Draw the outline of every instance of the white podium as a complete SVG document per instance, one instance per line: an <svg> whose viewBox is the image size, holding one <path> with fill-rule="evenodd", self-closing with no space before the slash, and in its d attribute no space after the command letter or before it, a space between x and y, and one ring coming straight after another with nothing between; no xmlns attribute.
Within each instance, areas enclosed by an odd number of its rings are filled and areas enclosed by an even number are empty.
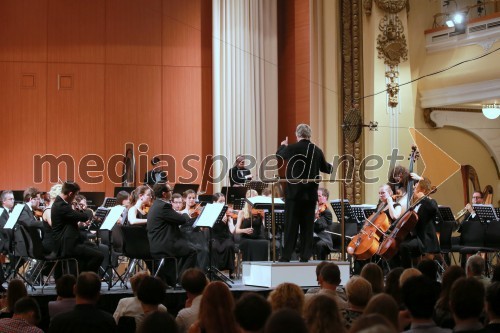
<svg viewBox="0 0 500 333"><path fill-rule="evenodd" d="M295 261L285 263L277 262L260 261L258 262L242 262L242 281L244 285L253 286L273 288L284 282L294 283L302 287L311 287L318 286L316 278L316 267L321 261L310 261L306 263ZM332 261L339 266L341 275L341 285L345 285L350 277L350 262Z"/></svg>

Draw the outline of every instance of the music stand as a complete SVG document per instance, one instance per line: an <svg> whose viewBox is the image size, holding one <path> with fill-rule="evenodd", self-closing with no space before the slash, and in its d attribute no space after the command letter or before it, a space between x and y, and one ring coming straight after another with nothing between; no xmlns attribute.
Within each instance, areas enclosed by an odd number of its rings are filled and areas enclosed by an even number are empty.
<svg viewBox="0 0 500 333"><path fill-rule="evenodd" d="M104 200L103 205L102 203L101 207L109 208L113 207L117 205L117 199L114 197L106 197Z"/></svg>
<svg viewBox="0 0 500 333"><path fill-rule="evenodd" d="M240 199L244 199L246 197L246 193L248 189L245 187L237 186L239 187L224 187L222 188L222 192L225 196L227 205L228 204L234 204L236 200Z"/></svg>
<svg viewBox="0 0 500 333"><path fill-rule="evenodd" d="M368 213L367 211L373 212L377 210L375 205L351 205L352 210L358 222L359 221L363 221L371 215L372 214L367 215Z"/></svg>
<svg viewBox="0 0 500 333"><path fill-rule="evenodd" d="M185 192L188 190L192 190L196 193L197 193L200 185L198 184L192 184L176 183L173 188L172 193L178 193L184 196L184 192Z"/></svg>
<svg viewBox="0 0 500 333"><path fill-rule="evenodd" d="M104 277L107 274L108 291L119 281L128 289L125 282L112 264L112 251L113 247L112 234L112 229L117 222L125 209L125 207L120 205L112 208L103 208L108 210L107 216L105 218L99 229L100 230L108 231L108 239L109 243L108 252L108 264L106 268L104 268ZM117 281L113 283L113 271L118 277Z"/></svg>
<svg viewBox="0 0 500 333"><path fill-rule="evenodd" d="M13 191L14 200L16 204L19 203L24 203L24 191L22 190L13 190L12 193Z"/></svg>
<svg viewBox="0 0 500 333"><path fill-rule="evenodd" d="M344 201L344 219L345 223L355 223L359 224L360 223L357 219L353 212L348 200L344 198L343 203ZM331 200L330 203L339 221L343 220L342 219L342 207L340 199L334 199L336 200Z"/></svg>
<svg viewBox="0 0 500 333"><path fill-rule="evenodd" d="M489 223L492 221L494 221L498 220L494 207L490 204L488 205L473 205L473 208L476 213L479 217L481 221L482 222Z"/></svg>
<svg viewBox="0 0 500 333"><path fill-rule="evenodd" d="M210 281L217 279L225 283L228 287L232 288L231 287L228 282L234 283L231 279L226 276L212 264L212 244L213 242L212 229L214 225L218 220L223 218L227 210L227 206L222 203L211 203L206 205L201 213L193 224L193 228L200 227L207 227L209 230L209 266L207 269L208 277Z"/></svg>
<svg viewBox="0 0 500 333"><path fill-rule="evenodd" d="M450 207L446 206L439 205L438 207L438 211L436 215L434 220L436 229L436 232L441 232L441 224L447 221L455 223L455 219L454 218L453 213Z"/></svg>
<svg viewBox="0 0 500 333"><path fill-rule="evenodd" d="M262 190L268 187L268 184L261 181L255 180L251 180L246 182L245 181L244 187L248 189L252 189L256 191L260 195L262 194Z"/></svg>
<svg viewBox="0 0 500 333"><path fill-rule="evenodd" d="M131 192L135 190L135 187L125 187L121 186L123 187L115 187L114 190L114 196L116 197L119 192L124 191L130 194Z"/></svg>
<svg viewBox="0 0 500 333"><path fill-rule="evenodd" d="M205 194L201 195L198 195L198 202L203 203L213 203L214 199L213 195L209 194Z"/></svg>
<svg viewBox="0 0 500 333"><path fill-rule="evenodd" d="M87 201L87 207L96 209L95 208L100 206L104 202L105 194L104 192L80 192L79 194L84 195Z"/></svg>
<svg viewBox="0 0 500 333"><path fill-rule="evenodd" d="M497 217L500 217L500 207L496 207L495 210Z"/></svg>

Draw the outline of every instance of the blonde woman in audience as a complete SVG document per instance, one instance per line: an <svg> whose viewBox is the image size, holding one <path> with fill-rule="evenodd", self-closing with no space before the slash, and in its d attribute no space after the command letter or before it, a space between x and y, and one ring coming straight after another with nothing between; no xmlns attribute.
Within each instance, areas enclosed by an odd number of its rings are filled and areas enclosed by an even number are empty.
<svg viewBox="0 0 500 333"><path fill-rule="evenodd" d="M353 322L355 322L357 318L361 316L365 308L372 296L372 288L370 283L365 279L359 276L352 276L346 284L347 304L347 308L340 311L344 319L346 329L350 328Z"/></svg>
<svg viewBox="0 0 500 333"><path fill-rule="evenodd" d="M233 297L227 285L222 282L216 281L208 284L203 293L203 296L200 304L199 319L190 328L188 333L240 333L240 330L237 324L233 313L235 304Z"/></svg>
<svg viewBox="0 0 500 333"><path fill-rule="evenodd" d="M273 312L283 308L286 308L298 311L300 313L302 313L305 299L304 294L302 290L298 285L291 283L282 283L275 288L269 295L268 299L271 305Z"/></svg>
<svg viewBox="0 0 500 333"><path fill-rule="evenodd" d="M304 318L309 331L309 333L345 333L344 324L336 300L332 296L324 294L317 294L307 300L304 310Z"/></svg>

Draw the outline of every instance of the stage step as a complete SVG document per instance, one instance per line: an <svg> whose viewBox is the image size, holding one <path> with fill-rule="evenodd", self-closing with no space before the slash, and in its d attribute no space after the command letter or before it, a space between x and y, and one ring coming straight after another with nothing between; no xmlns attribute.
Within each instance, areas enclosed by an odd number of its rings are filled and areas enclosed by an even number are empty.
<svg viewBox="0 0 500 333"><path fill-rule="evenodd" d="M243 284L249 286L255 286L273 288L281 283L286 282L294 283L302 287L310 287L317 286L316 275L316 267L321 261L310 261L306 263L295 261L285 263L279 262L257 261L259 262L242 262L242 269L243 273L242 280ZM345 285L350 276L350 269L349 262L337 261L332 261L339 266L341 274L341 285Z"/></svg>

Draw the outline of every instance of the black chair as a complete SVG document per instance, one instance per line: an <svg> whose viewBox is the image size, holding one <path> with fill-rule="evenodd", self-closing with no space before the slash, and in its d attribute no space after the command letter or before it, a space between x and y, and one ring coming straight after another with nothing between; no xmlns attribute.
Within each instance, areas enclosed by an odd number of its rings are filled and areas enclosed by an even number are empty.
<svg viewBox="0 0 500 333"><path fill-rule="evenodd" d="M483 251L486 255L486 260L488 263L488 253L492 253L496 252L495 248L490 247L486 245L486 239L488 236L488 243L493 244L493 246L495 242L489 234L493 232L494 225L489 231L489 225L497 221L489 223L485 223L475 220L465 221L462 223L460 241L460 248L459 253L461 254L462 266L463 268L466 263L466 259L468 255L472 255Z"/></svg>
<svg viewBox="0 0 500 333"><path fill-rule="evenodd" d="M141 264L141 261L150 263L151 270L152 270L151 274L157 276L160 270L168 259L174 260L175 266L175 276L178 280L178 275L177 258L173 257L167 257L155 258L151 255L147 229L143 226L136 226L126 225L121 226L121 230L123 238L123 255L129 258L129 264L126 271L122 277L125 282L128 280L138 265L142 271L147 269ZM155 260L159 260L158 267L155 268Z"/></svg>
<svg viewBox="0 0 500 333"><path fill-rule="evenodd" d="M42 239L38 228L31 227L27 227L19 225L14 233L15 241L15 253L19 258L14 269L14 274L19 276L34 290L36 290L32 282L40 278L40 283L42 287L42 294L45 287L49 282L59 264L62 265L63 274L65 273L70 274L71 270L70 265L72 261L75 265L77 277L79 273L77 258L69 257L60 257L52 253L48 255L44 253ZM32 266L30 270L26 271L25 275L21 275L19 271L23 264L23 260ZM53 265L46 279L44 281L42 274L44 269L50 265ZM25 276L28 271L30 276Z"/></svg>
<svg viewBox="0 0 500 333"><path fill-rule="evenodd" d="M500 259L500 220L494 220L487 224L486 232L484 241L484 245L487 251L488 252L494 254L487 258L487 271L491 271L494 265L493 264L496 257L496 262L498 263Z"/></svg>
<svg viewBox="0 0 500 333"><path fill-rule="evenodd" d="M435 260L440 270L439 275L440 273L440 277L444 272L449 261L449 259L447 263L446 259L452 251L452 235L455 224L454 221L441 221L440 224L440 234L439 238L440 248L440 254L444 262L440 262L439 260Z"/></svg>
<svg viewBox="0 0 500 333"><path fill-rule="evenodd" d="M341 232L341 224L334 222L329 226L328 231L332 232L331 236L333 245L333 253L337 253L341 252L341 239L342 241ZM355 236L358 232L358 227L357 223L345 223L345 236L344 234L345 240L345 248L349 243L351 237Z"/></svg>

